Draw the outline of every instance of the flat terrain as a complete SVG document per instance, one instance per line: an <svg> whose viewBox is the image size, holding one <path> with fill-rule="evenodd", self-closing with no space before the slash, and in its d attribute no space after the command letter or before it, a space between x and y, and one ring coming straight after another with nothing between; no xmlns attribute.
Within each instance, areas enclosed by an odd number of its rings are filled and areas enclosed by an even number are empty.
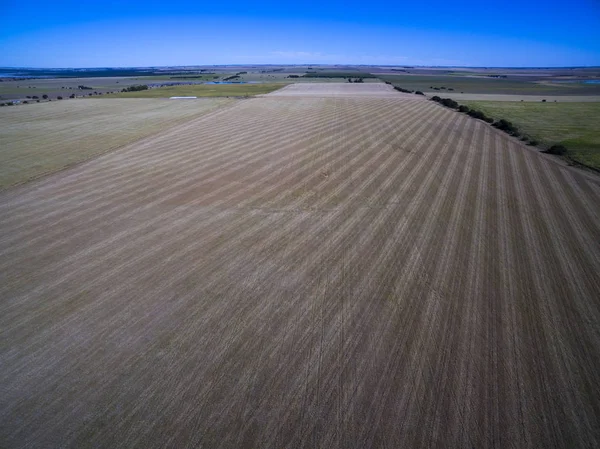
<svg viewBox="0 0 600 449"><path fill-rule="evenodd" d="M465 101L461 101L460 103L482 111L494 118L503 118L513 122L526 134L546 145L561 144L566 146L570 151L569 156L577 161L600 170L600 102L592 103L558 102L535 103L515 102Z"/></svg>
<svg viewBox="0 0 600 449"><path fill-rule="evenodd" d="M318 98L311 85L292 96L273 95L244 100L68 170L0 194L0 447L131 448L178 447L235 448L588 448L600 446L600 246L600 179L525 147L486 124L413 95L370 93L371 86L356 84L337 97Z"/></svg>
<svg viewBox="0 0 600 449"><path fill-rule="evenodd" d="M546 100L548 102L566 102L585 103L589 102L596 103L600 102L600 95L517 95L495 94L473 94L450 92L429 92L429 96L437 95L445 98L448 97L460 102L471 101L483 101L528 102L542 102L542 100Z"/></svg>
<svg viewBox="0 0 600 449"><path fill-rule="evenodd" d="M208 97L249 96L268 93L281 88L286 85L282 83L265 83L263 84L212 84L182 85L163 87L134 92L125 92L116 94L112 94L99 98L168 98L172 96L187 96Z"/></svg>
<svg viewBox="0 0 600 449"><path fill-rule="evenodd" d="M143 77L104 77L100 78L54 78L7 80L0 82L0 101L3 99L21 99L25 100L27 96L37 96L41 98L45 93L54 99L59 95L66 99L72 94L81 95L87 95L94 92L105 92L119 91L124 88L133 85L150 83L150 79ZM78 90L79 85L93 88L90 90Z"/></svg>
<svg viewBox="0 0 600 449"><path fill-rule="evenodd" d="M292 84L267 95L270 97L313 97L317 98L336 97L348 97L357 98L366 97L373 98L377 97L384 98L388 98L391 96L394 98L414 98L416 95L408 94L400 94L395 91L392 86L382 83L354 84L356 83L330 83Z"/></svg>
<svg viewBox="0 0 600 449"><path fill-rule="evenodd" d="M528 95L539 96L556 96L560 95L571 96L579 95L584 96L591 95L600 96L600 84L591 84L571 82L554 82L544 77L520 76L508 75L507 79L482 76L476 76L466 73L459 73L436 75L409 74L389 75L379 75L382 80L390 82L400 87L411 90L419 90L432 95L450 96L456 93L489 95L490 94L515 95L524 96ZM449 87L453 91L447 91Z"/></svg>
<svg viewBox="0 0 600 449"><path fill-rule="evenodd" d="M225 99L212 99L191 101L116 99L101 101L90 99L76 99L67 101L23 105L0 109L0 189L58 170L164 130L174 125L202 115L231 102Z"/></svg>

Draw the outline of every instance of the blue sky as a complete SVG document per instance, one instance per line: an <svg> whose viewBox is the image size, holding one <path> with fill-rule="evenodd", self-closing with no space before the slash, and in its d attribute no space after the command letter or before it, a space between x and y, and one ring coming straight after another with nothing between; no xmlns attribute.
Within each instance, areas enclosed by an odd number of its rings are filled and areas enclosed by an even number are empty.
<svg viewBox="0 0 600 449"><path fill-rule="evenodd" d="M398 1L355 1L289 2L281 1L241 2L237 0L214 2L153 0L115 1L60 0L44 1L0 0L0 66L50 67L162 66L169 65L301 63L493 66L565 66L600 65L600 0L546 1L433 0L404 4Z"/></svg>

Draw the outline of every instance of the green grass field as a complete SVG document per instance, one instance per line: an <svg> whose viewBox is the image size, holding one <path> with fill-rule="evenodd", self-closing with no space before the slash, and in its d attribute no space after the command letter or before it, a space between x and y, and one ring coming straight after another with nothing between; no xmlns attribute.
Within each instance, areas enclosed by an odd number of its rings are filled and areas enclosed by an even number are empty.
<svg viewBox="0 0 600 449"><path fill-rule="evenodd" d="M173 96L221 97L239 97L256 95L269 93L285 86L285 83L268 83L263 84L227 84L181 85L164 87L135 92L128 92L108 95L98 98L167 98Z"/></svg>
<svg viewBox="0 0 600 449"><path fill-rule="evenodd" d="M569 156L576 161L600 170L600 126L598 126L598 117L600 117L600 103L553 103L504 102L490 101L461 101L460 103L475 109L479 109L487 115L497 119L503 118L512 122L525 134L537 140L544 145L563 144L569 151Z"/></svg>
<svg viewBox="0 0 600 449"><path fill-rule="evenodd" d="M600 85L571 83L553 84L544 84L516 79L499 79L469 76L449 75L381 75L380 78L402 88L427 92L435 92L435 95L452 98L452 93L495 94L518 95L600 95ZM441 87L452 88L453 91L444 90L434 91L431 87Z"/></svg>

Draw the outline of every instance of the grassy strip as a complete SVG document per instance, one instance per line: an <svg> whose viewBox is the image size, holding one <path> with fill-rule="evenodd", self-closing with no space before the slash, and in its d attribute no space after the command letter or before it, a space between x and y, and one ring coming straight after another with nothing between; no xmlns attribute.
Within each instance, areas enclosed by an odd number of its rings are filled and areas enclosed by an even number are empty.
<svg viewBox="0 0 600 449"><path fill-rule="evenodd" d="M483 120L533 146L538 146L548 153L562 156L573 162L600 171L600 130L597 126L597 119L600 115L600 103L544 103L510 102L470 101L464 105L460 105L454 100L435 96L431 99L443 105L467 114L475 118Z"/></svg>
<svg viewBox="0 0 600 449"><path fill-rule="evenodd" d="M267 83L263 84L206 84L170 86L135 92L128 92L106 95L100 98L167 98L173 96L221 97L242 97L268 93L284 87L285 83Z"/></svg>
<svg viewBox="0 0 600 449"><path fill-rule="evenodd" d="M544 147L548 148L554 145L562 145L568 149L567 156L575 162L600 170L600 128L597 123L600 116L600 103L579 103L571 102L567 103L553 102L542 103L477 101L469 101L464 104L471 108L475 108L495 117L503 117L512 122L520 129L522 133L537 141Z"/></svg>

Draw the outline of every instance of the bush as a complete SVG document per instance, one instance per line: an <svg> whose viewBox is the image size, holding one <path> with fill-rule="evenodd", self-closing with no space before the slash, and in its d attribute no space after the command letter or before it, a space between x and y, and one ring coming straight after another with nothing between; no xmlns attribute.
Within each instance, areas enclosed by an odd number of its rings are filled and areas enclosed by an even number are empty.
<svg viewBox="0 0 600 449"><path fill-rule="evenodd" d="M133 92L147 90L150 88L146 85L133 85L122 89L122 92Z"/></svg>
<svg viewBox="0 0 600 449"><path fill-rule="evenodd" d="M567 148L562 145L552 145L546 152L546 153L556 155L563 155L567 153Z"/></svg>
<svg viewBox="0 0 600 449"><path fill-rule="evenodd" d="M437 102L441 102L442 99L438 96L434 96L430 99L433 101Z"/></svg>
<svg viewBox="0 0 600 449"><path fill-rule="evenodd" d="M28 104L28 101L23 101L23 104Z"/></svg>
<svg viewBox="0 0 600 449"><path fill-rule="evenodd" d="M457 102L451 99L447 98L441 100L441 104L442 104L447 107L454 109L457 109L459 106Z"/></svg>
<svg viewBox="0 0 600 449"><path fill-rule="evenodd" d="M540 144L539 143L537 140L530 140L528 143L528 145L532 146L536 146Z"/></svg>
<svg viewBox="0 0 600 449"><path fill-rule="evenodd" d="M420 91L416 91L415 94L418 95L424 95L424 93Z"/></svg>
<svg viewBox="0 0 600 449"><path fill-rule="evenodd" d="M42 95L42 98L46 100L47 98L48 100L48 96L49 95L46 94Z"/></svg>
<svg viewBox="0 0 600 449"><path fill-rule="evenodd" d="M62 96L58 96L57 98L58 100L62 100L64 98Z"/></svg>
<svg viewBox="0 0 600 449"><path fill-rule="evenodd" d="M400 92L407 93L412 93L412 91L407 89L402 88L397 86L394 86L394 89Z"/></svg>
<svg viewBox="0 0 600 449"><path fill-rule="evenodd" d="M478 110L471 109L467 114L472 117L477 119L484 120L487 118L483 112Z"/></svg>
<svg viewBox="0 0 600 449"><path fill-rule="evenodd" d="M461 112L464 113L468 113L470 110L470 108L464 105L460 105L458 109L460 113Z"/></svg>
<svg viewBox="0 0 600 449"><path fill-rule="evenodd" d="M520 136L520 133L517 127L510 122L504 119L502 119L497 122L493 124L493 126L514 136Z"/></svg>

